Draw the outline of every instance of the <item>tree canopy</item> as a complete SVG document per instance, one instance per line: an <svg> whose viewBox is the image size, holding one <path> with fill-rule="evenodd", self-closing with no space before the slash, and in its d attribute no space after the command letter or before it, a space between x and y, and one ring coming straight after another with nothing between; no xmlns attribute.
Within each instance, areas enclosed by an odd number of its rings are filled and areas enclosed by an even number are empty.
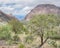
<svg viewBox="0 0 60 48"><path fill-rule="evenodd" d="M60 18L59 20L60 17L56 15L52 15L50 14L48 15L34 15L36 16L32 18L29 23L29 28L33 34L40 36L41 40L41 43L39 47L38 48L42 46L47 40L48 38L53 39L51 38L55 39L58 39L58 36L60 39L59 35L59 31L57 32L58 29L60 25ZM54 29L57 28L56 30Z"/></svg>

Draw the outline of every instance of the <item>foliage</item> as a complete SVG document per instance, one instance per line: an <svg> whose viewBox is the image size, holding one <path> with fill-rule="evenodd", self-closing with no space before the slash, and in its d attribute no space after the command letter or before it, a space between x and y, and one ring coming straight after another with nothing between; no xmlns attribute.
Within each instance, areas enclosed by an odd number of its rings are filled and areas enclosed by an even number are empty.
<svg viewBox="0 0 60 48"><path fill-rule="evenodd" d="M20 39L19 39L18 35L12 35L14 34L12 28L13 27L9 24L4 24L6 25L0 25L0 40L6 40L8 44L18 44Z"/></svg>
<svg viewBox="0 0 60 48"><path fill-rule="evenodd" d="M24 44L20 44L19 47L20 48L25 48Z"/></svg>
<svg viewBox="0 0 60 48"><path fill-rule="evenodd" d="M19 39L18 35L14 35L16 36L13 36L13 40L15 41L19 41Z"/></svg>
<svg viewBox="0 0 60 48"><path fill-rule="evenodd" d="M50 15L52 14L48 15L37 15L30 20L30 21L25 24L24 25L21 21L17 20L11 20L8 24L4 25L0 25L0 40L7 40L7 43L11 45L12 44L20 44L19 47L20 48L25 48L28 44L28 46L30 45L34 48L34 46L37 47L38 46L38 48L39 48L44 45L44 42L45 44L47 40L50 39L49 42L51 43L48 43L55 47L57 47L56 44L57 46L56 41L59 40L60 40L60 17L55 15ZM35 44L35 43L37 39L38 43ZM22 35L20 38L21 33ZM20 39L21 37L22 41ZM24 39L23 40L23 38L24 38ZM38 42L38 40L39 40L39 41ZM34 41L35 41L35 42L34 43ZM25 45L26 43L26 46ZM38 44L39 45L37 45L37 44ZM27 48L28 48L29 47L27 47ZM31 48L31 47L30 46L30 48Z"/></svg>
<svg viewBox="0 0 60 48"><path fill-rule="evenodd" d="M7 40L11 39L11 32L12 32L11 28L8 24L6 25L1 25L0 28L0 40Z"/></svg>
<svg viewBox="0 0 60 48"><path fill-rule="evenodd" d="M23 22L22 24L19 20L13 19L15 20L11 20L9 23L12 27L13 32L17 33L20 34L18 33L22 33L26 31L27 31L27 30L23 24Z"/></svg>
<svg viewBox="0 0 60 48"><path fill-rule="evenodd" d="M47 40L49 37L53 37L54 36L56 38L54 35L58 35L58 33L56 32L55 31L54 28L56 28L57 27L58 29L59 25L60 25L60 20L58 16L55 15L52 15L50 14L50 15L36 15L35 17L31 19L30 22L28 26L29 26L29 28L31 31L30 31L32 34L34 34L40 37L41 40L41 43L39 47L41 47ZM53 34L55 34L53 35ZM56 30L57 31L57 30ZM57 34L56 34L57 33ZM52 35L52 36L51 36ZM46 39L45 39L46 38ZM45 41L44 41L45 40Z"/></svg>
<svg viewBox="0 0 60 48"><path fill-rule="evenodd" d="M25 42L29 44L30 43L32 43L34 38L32 37L34 36L29 35L28 37L27 35Z"/></svg>

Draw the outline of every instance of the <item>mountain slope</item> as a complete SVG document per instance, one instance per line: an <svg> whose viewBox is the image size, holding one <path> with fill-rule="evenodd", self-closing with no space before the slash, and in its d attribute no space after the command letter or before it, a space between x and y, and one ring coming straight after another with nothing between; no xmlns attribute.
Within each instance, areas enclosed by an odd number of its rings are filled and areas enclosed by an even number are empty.
<svg viewBox="0 0 60 48"><path fill-rule="evenodd" d="M29 14L27 14L27 16L25 18L26 21L30 20L34 15L41 14L53 14L60 15L60 7L54 6L56 5L48 4L39 4L41 5L37 5L34 9L33 8Z"/></svg>
<svg viewBox="0 0 60 48"><path fill-rule="evenodd" d="M16 19L14 16L3 13L5 12L0 11L0 22L7 22L13 19Z"/></svg>

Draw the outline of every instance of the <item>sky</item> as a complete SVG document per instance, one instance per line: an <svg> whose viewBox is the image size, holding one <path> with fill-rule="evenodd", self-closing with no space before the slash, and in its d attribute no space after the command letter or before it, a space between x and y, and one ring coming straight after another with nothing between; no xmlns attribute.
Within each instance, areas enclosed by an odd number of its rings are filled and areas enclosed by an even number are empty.
<svg viewBox="0 0 60 48"><path fill-rule="evenodd" d="M6 13L7 14L13 14L11 15L18 17L16 18L20 18L23 19L33 8L39 4L53 4L57 6L60 6L60 0L0 0L0 10Z"/></svg>

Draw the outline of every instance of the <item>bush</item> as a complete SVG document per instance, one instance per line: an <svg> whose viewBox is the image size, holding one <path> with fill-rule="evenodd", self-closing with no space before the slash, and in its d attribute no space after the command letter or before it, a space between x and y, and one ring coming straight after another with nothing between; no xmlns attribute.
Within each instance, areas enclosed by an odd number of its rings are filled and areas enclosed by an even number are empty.
<svg viewBox="0 0 60 48"><path fill-rule="evenodd" d="M20 44L19 47L20 48L25 48L24 44Z"/></svg>
<svg viewBox="0 0 60 48"><path fill-rule="evenodd" d="M0 40L7 40L11 39L11 31L12 33L11 27L7 24L5 25L1 25L0 28Z"/></svg>
<svg viewBox="0 0 60 48"><path fill-rule="evenodd" d="M23 25L20 21L16 20L11 20L9 23L12 27L13 32L16 34L23 33L25 30Z"/></svg>

